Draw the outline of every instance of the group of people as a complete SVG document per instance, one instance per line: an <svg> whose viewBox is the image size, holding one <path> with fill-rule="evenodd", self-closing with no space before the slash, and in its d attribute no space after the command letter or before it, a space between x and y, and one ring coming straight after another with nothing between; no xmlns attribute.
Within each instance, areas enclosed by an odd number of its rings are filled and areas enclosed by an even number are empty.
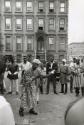
<svg viewBox="0 0 84 125"><path fill-rule="evenodd" d="M72 94L73 90L75 90L76 97L77 95L78 97L81 92L82 96L84 96L84 59L80 59L82 60L80 62L79 59L73 58L73 60L71 60L70 67L71 72L70 73L70 90Z"/></svg>
<svg viewBox="0 0 84 125"><path fill-rule="evenodd" d="M27 59L26 56L20 66L21 69L19 69L19 66L15 63L13 59L10 61L5 63L4 67L0 76L0 79L3 79L1 83L0 84L0 91L3 95L4 89L4 73L5 71L8 72L7 77L10 81L9 90L7 94L12 94L14 90L13 88L15 88L12 86L16 86L15 92L16 90L16 96L17 94L18 96L20 90L20 94L21 103L19 111L20 116L24 116L24 113L27 112L37 115L38 114L36 110L37 105L39 102L39 92L43 94L43 84L45 81L46 78L46 94L49 94L50 86L51 82L53 87L53 93L58 95L57 84L60 84L61 90L60 88L60 93L62 93L67 94L68 90L68 84L70 87L70 92L73 93L74 91L77 97L80 93L81 91L83 97L84 95L84 63L82 59L80 64L80 61L74 57L68 64L66 59L63 59L61 63L59 64L54 58L54 56L51 56L46 64L45 68L43 64L40 60L40 58L38 55L36 59L32 60L32 56L28 57ZM20 85L18 84L18 80L19 76L18 75L20 71L21 73L21 78ZM21 87L21 88L19 91L19 87Z"/></svg>

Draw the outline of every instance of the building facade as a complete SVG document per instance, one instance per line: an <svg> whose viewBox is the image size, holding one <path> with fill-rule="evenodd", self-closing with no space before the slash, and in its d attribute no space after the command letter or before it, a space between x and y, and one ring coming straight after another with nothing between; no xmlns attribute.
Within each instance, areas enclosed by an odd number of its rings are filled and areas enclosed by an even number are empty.
<svg viewBox="0 0 84 125"><path fill-rule="evenodd" d="M72 58L76 57L77 58L82 59L80 58L84 58L84 42L75 43L77 42L73 43L72 43L68 45L68 55L69 59Z"/></svg>
<svg viewBox="0 0 84 125"><path fill-rule="evenodd" d="M0 30L1 40L4 46L3 53L5 55L13 55L18 63L19 62L20 62L24 56L30 54L34 57L36 57L38 54L41 58L41 60L47 60L47 57L51 55L54 55L55 58L59 60L60 60L67 57L68 37L68 0L0 0L0 26L1 32Z"/></svg>

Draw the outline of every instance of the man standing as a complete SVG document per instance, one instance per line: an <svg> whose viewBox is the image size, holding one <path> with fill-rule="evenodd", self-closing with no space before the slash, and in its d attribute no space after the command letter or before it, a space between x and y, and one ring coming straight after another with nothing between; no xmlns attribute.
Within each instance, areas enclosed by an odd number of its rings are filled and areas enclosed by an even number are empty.
<svg viewBox="0 0 84 125"><path fill-rule="evenodd" d="M50 57L50 60L49 61L46 65L46 74L50 74L50 73L52 74L48 77L47 82L47 89L46 94L49 94L50 83L52 82L53 84L53 88L54 94L57 94L56 89L56 73L58 69L58 66L56 62L54 62L54 57Z"/></svg>
<svg viewBox="0 0 84 125"><path fill-rule="evenodd" d="M30 63L28 59L27 61L27 57L24 57L24 59L22 65L22 71L26 71L30 69L32 66L31 61Z"/></svg>
<svg viewBox="0 0 84 125"><path fill-rule="evenodd" d="M4 87L3 83L5 68L6 70L6 65L3 60L4 59L1 60L0 58L0 94L4 94Z"/></svg>
<svg viewBox="0 0 84 125"><path fill-rule="evenodd" d="M71 60L70 65L71 66L69 66L71 71L70 80L70 92L73 93L73 84L74 72L76 64L76 59L74 57L73 60L71 58L70 62Z"/></svg>
<svg viewBox="0 0 84 125"><path fill-rule="evenodd" d="M68 66L66 64L66 59L63 59L62 62L62 66L60 68L60 75L61 89L61 93L62 93L66 94L67 92L67 80L68 70Z"/></svg>
<svg viewBox="0 0 84 125"><path fill-rule="evenodd" d="M43 79L44 78L40 77L40 86L39 84L40 93L43 94ZM43 64L40 59L40 56L37 55L36 59L38 59L41 63L40 62L39 66L42 71L44 68Z"/></svg>

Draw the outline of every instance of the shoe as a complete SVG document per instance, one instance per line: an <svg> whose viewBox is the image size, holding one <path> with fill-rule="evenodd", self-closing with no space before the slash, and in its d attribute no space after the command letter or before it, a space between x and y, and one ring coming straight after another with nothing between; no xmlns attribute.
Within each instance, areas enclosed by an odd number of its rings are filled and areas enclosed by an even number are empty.
<svg viewBox="0 0 84 125"><path fill-rule="evenodd" d="M54 94L59 94L56 92L54 92Z"/></svg>
<svg viewBox="0 0 84 125"><path fill-rule="evenodd" d="M39 101L37 101L37 104L39 104Z"/></svg>
<svg viewBox="0 0 84 125"><path fill-rule="evenodd" d="M12 94L12 92L8 92L7 94Z"/></svg>
<svg viewBox="0 0 84 125"><path fill-rule="evenodd" d="M20 93L16 92L16 96L17 95Z"/></svg>
<svg viewBox="0 0 84 125"><path fill-rule="evenodd" d="M3 89L4 92L6 92L6 89Z"/></svg>
<svg viewBox="0 0 84 125"><path fill-rule="evenodd" d="M19 110L19 114L22 118L24 115L24 110L21 106Z"/></svg>
<svg viewBox="0 0 84 125"><path fill-rule="evenodd" d="M60 93L65 93L61 91Z"/></svg>
<svg viewBox="0 0 84 125"><path fill-rule="evenodd" d="M29 112L31 114L38 115L37 111L36 113L32 108Z"/></svg>
<svg viewBox="0 0 84 125"><path fill-rule="evenodd" d="M49 92L46 92L46 94L49 94Z"/></svg>

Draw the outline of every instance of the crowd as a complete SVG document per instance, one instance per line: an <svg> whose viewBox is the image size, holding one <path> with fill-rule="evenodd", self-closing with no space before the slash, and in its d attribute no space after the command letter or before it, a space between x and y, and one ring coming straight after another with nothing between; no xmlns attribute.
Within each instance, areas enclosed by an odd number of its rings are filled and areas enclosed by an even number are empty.
<svg viewBox="0 0 84 125"><path fill-rule="evenodd" d="M70 60L70 61L68 64L66 59L63 59L61 63L57 62L57 60L55 60L53 56L51 56L45 66L44 65L40 60L40 58L38 55L36 59L32 60L32 56L27 57L24 58L23 62L19 65L15 63L13 58L9 60L5 60L7 61L1 66L0 79L0 93L3 94L4 94L4 92L7 94L11 94L15 91L18 96L20 94L21 103L20 105L19 114L20 116L24 116L25 111L26 112L30 112L28 113L36 115L38 114L36 110L36 108L39 102L39 96L40 92L42 95L44 92L43 88L45 81L46 83L46 94L49 94L50 86L51 83L53 87L53 93L55 94L59 94L57 89L57 85L60 84L60 93L67 94L69 88L71 93L76 94L74 95L79 96L80 93L83 97L84 95L84 65L83 58L80 63L79 59L74 58ZM8 93L6 89L6 82L4 79L4 73L7 72L7 77L10 81L9 89ZM20 86L18 83L19 75L20 72L21 76ZM13 86L17 87L15 89L15 90Z"/></svg>

